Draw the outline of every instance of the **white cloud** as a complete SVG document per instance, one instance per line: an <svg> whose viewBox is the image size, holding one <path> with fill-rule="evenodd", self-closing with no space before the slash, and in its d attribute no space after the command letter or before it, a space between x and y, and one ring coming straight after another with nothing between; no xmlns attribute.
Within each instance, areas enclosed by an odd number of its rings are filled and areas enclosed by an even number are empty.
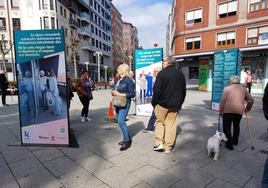
<svg viewBox="0 0 268 188"><path fill-rule="evenodd" d="M113 0L112 2L115 6L119 8L119 9L132 4L136 1L136 2L139 0Z"/></svg>
<svg viewBox="0 0 268 188"><path fill-rule="evenodd" d="M152 5L145 5L134 3L135 0L127 0L129 4L124 6L128 8L120 8L121 4L119 7L121 13L124 21L130 22L138 28L139 41L139 45L145 48L152 48L154 43L158 43L160 47L164 47L165 51L166 35L166 27L168 20L168 16L171 10L171 4L165 2L150 4ZM114 3L123 2L126 0L115 0Z"/></svg>

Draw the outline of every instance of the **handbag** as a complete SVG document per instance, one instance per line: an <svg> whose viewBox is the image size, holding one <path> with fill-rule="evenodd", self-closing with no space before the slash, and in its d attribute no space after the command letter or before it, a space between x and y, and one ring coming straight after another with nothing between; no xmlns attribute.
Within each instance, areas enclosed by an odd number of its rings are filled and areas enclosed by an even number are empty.
<svg viewBox="0 0 268 188"><path fill-rule="evenodd" d="M93 100L93 95L91 90L88 94L88 96L89 100Z"/></svg>
<svg viewBox="0 0 268 188"><path fill-rule="evenodd" d="M127 101L126 97L117 96L113 96L112 103L114 107L125 107L127 102Z"/></svg>

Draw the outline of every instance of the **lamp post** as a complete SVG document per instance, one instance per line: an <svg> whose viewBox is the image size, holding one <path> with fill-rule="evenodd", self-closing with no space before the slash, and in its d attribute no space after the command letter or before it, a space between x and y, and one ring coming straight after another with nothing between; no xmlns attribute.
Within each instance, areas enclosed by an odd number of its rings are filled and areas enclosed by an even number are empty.
<svg viewBox="0 0 268 188"><path fill-rule="evenodd" d="M100 78L100 56L103 55L102 52L96 52L93 54L97 57L98 69L98 81L99 83L101 79Z"/></svg>
<svg viewBox="0 0 268 188"><path fill-rule="evenodd" d="M104 65L105 73L105 82L107 82L107 68L109 67L105 66Z"/></svg>
<svg viewBox="0 0 268 188"><path fill-rule="evenodd" d="M128 56L129 60L129 63L130 71L132 71L132 63L133 57L132 56Z"/></svg>

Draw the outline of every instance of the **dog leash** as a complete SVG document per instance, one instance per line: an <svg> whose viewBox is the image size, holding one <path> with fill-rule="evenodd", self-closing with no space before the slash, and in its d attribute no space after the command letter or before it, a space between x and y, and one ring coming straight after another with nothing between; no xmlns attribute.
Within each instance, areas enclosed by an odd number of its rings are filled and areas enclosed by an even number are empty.
<svg viewBox="0 0 268 188"><path fill-rule="evenodd" d="M220 121L221 121L220 117L221 117L219 113L218 118L217 130L220 132Z"/></svg>

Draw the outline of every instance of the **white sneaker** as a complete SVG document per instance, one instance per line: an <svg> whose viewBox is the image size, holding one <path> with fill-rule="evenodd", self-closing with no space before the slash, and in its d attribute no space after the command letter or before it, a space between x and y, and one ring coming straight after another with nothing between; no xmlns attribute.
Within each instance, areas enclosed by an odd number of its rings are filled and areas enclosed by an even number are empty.
<svg viewBox="0 0 268 188"><path fill-rule="evenodd" d="M86 117L85 120L86 121L91 121L91 118Z"/></svg>
<svg viewBox="0 0 268 188"><path fill-rule="evenodd" d="M85 117L81 117L81 122L85 122Z"/></svg>

